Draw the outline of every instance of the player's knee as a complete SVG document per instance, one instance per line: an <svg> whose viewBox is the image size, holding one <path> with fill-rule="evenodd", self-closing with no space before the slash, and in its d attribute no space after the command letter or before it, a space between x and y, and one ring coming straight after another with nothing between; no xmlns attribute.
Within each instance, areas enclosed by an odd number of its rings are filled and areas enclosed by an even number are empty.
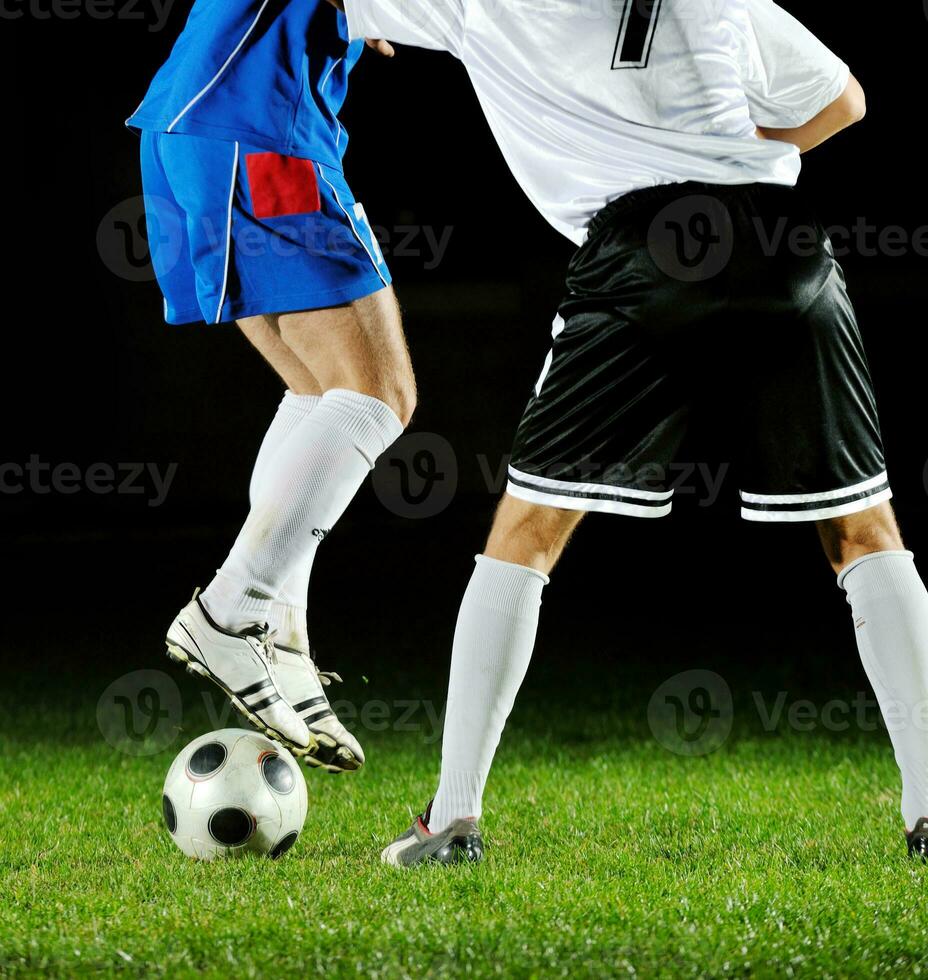
<svg viewBox="0 0 928 980"><path fill-rule="evenodd" d="M396 405L394 409L405 428L409 424L417 405L417 392L414 378L410 373L409 377L398 390L395 395Z"/></svg>
<svg viewBox="0 0 928 980"><path fill-rule="evenodd" d="M904 545L891 506L887 503L850 516L831 519L819 522L819 533L827 556L834 568L839 569L864 555L882 551L904 550Z"/></svg>
<svg viewBox="0 0 928 980"><path fill-rule="evenodd" d="M575 528L583 516L582 512L563 510L522 501L507 494L500 503L485 550L488 556L533 568L548 574L555 565Z"/></svg>
<svg viewBox="0 0 928 980"><path fill-rule="evenodd" d="M371 365L345 365L340 371L334 372L329 379L330 387L344 388L362 393L378 400L388 406L397 416L404 428L408 426L417 404L417 395L415 378L410 365L389 363L385 358L383 363L376 365L372 371Z"/></svg>
<svg viewBox="0 0 928 980"><path fill-rule="evenodd" d="M412 396L404 393L399 393L386 402L390 405L405 429L410 422L416 406L416 401L414 393Z"/></svg>
<svg viewBox="0 0 928 980"><path fill-rule="evenodd" d="M417 405L417 395L414 377L411 372L405 372L399 377L394 377L377 385L376 396L393 410L404 427L408 426Z"/></svg>

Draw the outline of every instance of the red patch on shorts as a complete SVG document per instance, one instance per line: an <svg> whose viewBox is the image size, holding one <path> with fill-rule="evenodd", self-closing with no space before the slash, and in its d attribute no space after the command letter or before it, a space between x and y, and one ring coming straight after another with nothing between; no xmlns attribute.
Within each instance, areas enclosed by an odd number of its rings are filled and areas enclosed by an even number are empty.
<svg viewBox="0 0 928 980"><path fill-rule="evenodd" d="M257 218L271 218L319 211L321 204L315 169L311 160L285 156L271 152L246 154L245 161L252 202L253 215Z"/></svg>

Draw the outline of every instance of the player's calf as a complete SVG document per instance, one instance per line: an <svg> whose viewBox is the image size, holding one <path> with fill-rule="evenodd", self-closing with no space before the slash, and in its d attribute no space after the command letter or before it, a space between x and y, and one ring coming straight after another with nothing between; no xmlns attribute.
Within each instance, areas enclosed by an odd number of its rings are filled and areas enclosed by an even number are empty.
<svg viewBox="0 0 928 980"><path fill-rule="evenodd" d="M519 499L507 494L500 503L484 554L476 557L476 565L460 607L453 644L439 786L425 822L430 828L455 828L459 821L479 818L482 811L482 795L498 743L533 654L543 587L548 583L547 571L554 565L582 514ZM410 862L419 863L419 854L429 854L436 841L425 836L428 827L415 825L383 854L388 863Z"/></svg>
<svg viewBox="0 0 928 980"><path fill-rule="evenodd" d="M905 550L890 505L886 503L850 516L824 521L818 526L825 549L852 608L856 639L861 659L885 718L903 780L901 808L910 854L924 859L928 854L928 733L922 720L928 700L928 592L915 566L912 553Z"/></svg>

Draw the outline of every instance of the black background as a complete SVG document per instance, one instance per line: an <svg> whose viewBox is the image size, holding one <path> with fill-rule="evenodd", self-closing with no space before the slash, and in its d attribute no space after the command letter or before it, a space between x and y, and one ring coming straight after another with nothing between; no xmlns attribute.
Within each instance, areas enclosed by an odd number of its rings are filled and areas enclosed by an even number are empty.
<svg viewBox="0 0 928 980"><path fill-rule="evenodd" d="M3 461L24 464L33 453L49 465L140 462L178 466L166 503L152 508L147 494L45 492L31 488L0 494L11 614L40 627L27 630L34 655L73 667L99 660L106 676L159 660L161 633L195 584L207 582L246 511L247 481L255 453L280 395L280 386L232 327L165 327L156 284L126 282L101 259L97 235L110 209L140 193L136 137L122 127L183 24L189 4L178 0L163 31L149 5L120 3L106 20L82 5L46 17L53 4L4 2L5 146ZM387 691L404 665L439 696L457 604L497 496L487 488L479 456L496 472L544 356L570 246L535 213L502 162L461 66L448 56L402 48L390 63L368 53L357 68L344 118L351 136L345 172L373 222L396 238L407 225L454 229L439 267L426 270L426 257L387 255L402 304L421 392L413 433L437 433L451 444L458 473L452 500L438 515L403 518L366 486L319 556L310 606L314 637L331 664L382 679ZM595 678L597 692L620 686L635 672L651 687L677 666L723 666L736 683L765 664L778 685L862 685L844 605L808 526L748 526L738 519L737 487L731 479L712 508L684 496L667 522L590 517L548 591L535 676ZM894 227L912 232L926 223L920 101L928 26L920 3L858 10L833 0L785 4L849 63L869 95L866 121L806 158L802 180L827 225ZM898 509L911 547L926 551L924 408L926 258L867 254L854 247L843 260L870 354ZM720 464L707 444L693 459ZM744 347L762 342L744 324ZM438 469L451 480L445 456Z"/></svg>

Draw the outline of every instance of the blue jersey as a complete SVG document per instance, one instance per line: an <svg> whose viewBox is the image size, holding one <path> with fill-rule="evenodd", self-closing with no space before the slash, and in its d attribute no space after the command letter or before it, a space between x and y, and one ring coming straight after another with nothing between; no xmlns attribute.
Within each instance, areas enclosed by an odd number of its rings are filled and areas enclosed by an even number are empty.
<svg viewBox="0 0 928 980"><path fill-rule="evenodd" d="M363 50L363 42L348 43L345 17L326 0L196 0L187 22L167 61L155 76L141 105L126 123L133 128L144 131L187 134L245 143L290 156L304 156L340 171L348 137L337 117L347 93L348 75Z"/></svg>

